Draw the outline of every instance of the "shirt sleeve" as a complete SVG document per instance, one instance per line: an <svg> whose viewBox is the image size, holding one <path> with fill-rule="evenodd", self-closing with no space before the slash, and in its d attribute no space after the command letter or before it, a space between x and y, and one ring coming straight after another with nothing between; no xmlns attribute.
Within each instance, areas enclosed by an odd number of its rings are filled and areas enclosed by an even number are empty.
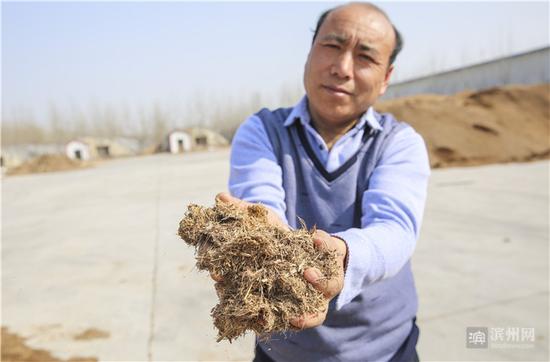
<svg viewBox="0 0 550 362"><path fill-rule="evenodd" d="M261 203L276 212L283 222L287 223L286 214L285 193L282 184L282 170L278 163L271 144L262 122L257 116L253 115L246 120L238 129L232 141L230 161L229 191L235 197L254 203Z"/></svg>
<svg viewBox="0 0 550 362"><path fill-rule="evenodd" d="M348 264L345 276L344 286L336 301L336 310L340 309L360 293L365 283L369 284L396 275L411 257L415 248L422 220L426 197L430 168L425 144L421 136L409 126L396 133L383 153L371 176L368 190L363 193L361 228L353 228L334 234L346 242L348 249Z"/></svg>

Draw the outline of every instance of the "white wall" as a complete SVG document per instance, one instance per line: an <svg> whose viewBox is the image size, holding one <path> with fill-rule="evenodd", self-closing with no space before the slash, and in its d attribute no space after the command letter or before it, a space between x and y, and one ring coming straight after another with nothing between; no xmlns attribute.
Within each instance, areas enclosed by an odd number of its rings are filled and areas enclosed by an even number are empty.
<svg viewBox="0 0 550 362"><path fill-rule="evenodd" d="M189 151L191 148L191 137L187 134L183 132L176 132L178 131L170 133L169 138L169 151L174 154L176 154L182 151ZM182 147L183 145L183 150L181 150L179 145L181 141Z"/></svg>
<svg viewBox="0 0 550 362"><path fill-rule="evenodd" d="M77 159L76 154L77 151L80 151L81 156L81 160L89 160L90 158L90 151L88 145L82 142L78 141L72 141L67 144L66 149L66 155L71 159Z"/></svg>
<svg viewBox="0 0 550 362"><path fill-rule="evenodd" d="M418 94L432 93L439 94L454 94L466 90L479 90L509 84L533 84L550 82L550 47L547 47L528 52L462 68L415 79L390 85L386 93L380 100L384 100Z"/></svg>

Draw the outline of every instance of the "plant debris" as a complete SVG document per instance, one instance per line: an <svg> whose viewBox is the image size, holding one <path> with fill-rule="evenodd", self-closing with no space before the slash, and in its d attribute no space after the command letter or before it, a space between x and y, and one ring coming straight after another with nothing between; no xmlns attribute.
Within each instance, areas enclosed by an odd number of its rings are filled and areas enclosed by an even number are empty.
<svg viewBox="0 0 550 362"><path fill-rule="evenodd" d="M311 266L317 268L329 279L337 275L338 271L336 253L318 249L314 246L313 239L314 230L308 231L303 224L302 229L288 230L268 223L268 210L260 204L243 207L217 200L215 207L207 208L192 204L188 206L188 211L180 223L178 235L188 244L195 247L197 269L207 271L222 278L215 286L220 302L210 311L218 331L218 342L224 339L231 341L251 329L266 341L271 333L288 331L294 328L288 320L307 314L320 312L326 305L325 297L303 278L303 271Z"/></svg>

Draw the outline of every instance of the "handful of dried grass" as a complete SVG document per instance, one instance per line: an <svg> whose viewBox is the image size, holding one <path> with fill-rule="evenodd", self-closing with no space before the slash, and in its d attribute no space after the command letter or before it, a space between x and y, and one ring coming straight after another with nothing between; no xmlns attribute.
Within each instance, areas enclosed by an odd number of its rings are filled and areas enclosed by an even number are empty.
<svg viewBox="0 0 550 362"><path fill-rule="evenodd" d="M311 313L319 312L325 305L324 296L303 278L303 271L309 267L316 267L329 279L337 274L336 253L315 249L313 242L312 232L304 228L292 231L284 230L267 222L267 208L257 205L240 208L232 204L218 201L212 209L190 204L184 218L179 224L179 235L187 243L196 249L197 269L208 271L224 279L216 284L219 302L213 309L211 313L218 331L218 342L224 339L232 340L242 335L248 330L252 330L263 338L268 338L270 333L287 331L292 328L289 319Z"/></svg>

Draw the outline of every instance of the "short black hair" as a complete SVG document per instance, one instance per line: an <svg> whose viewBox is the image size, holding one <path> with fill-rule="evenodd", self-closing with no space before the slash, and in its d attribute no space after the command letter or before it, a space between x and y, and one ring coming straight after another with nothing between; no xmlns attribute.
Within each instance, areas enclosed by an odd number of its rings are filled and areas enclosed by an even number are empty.
<svg viewBox="0 0 550 362"><path fill-rule="evenodd" d="M392 65L394 63L397 56L403 48L404 43L402 35L389 19L385 12L380 9L374 5L368 4L370 6L374 9L378 11L387 18L391 25L394 31L395 39L395 45L393 50L389 58L389 65ZM314 32L312 40L312 44L313 44L318 34L320 28L324 22L327 16L334 10L340 7L340 6L325 10L319 17Z"/></svg>

